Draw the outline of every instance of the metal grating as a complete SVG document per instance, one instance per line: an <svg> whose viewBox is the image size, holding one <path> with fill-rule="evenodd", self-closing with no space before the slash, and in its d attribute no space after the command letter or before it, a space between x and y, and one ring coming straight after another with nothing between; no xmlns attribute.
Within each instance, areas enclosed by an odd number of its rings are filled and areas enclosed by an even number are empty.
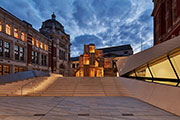
<svg viewBox="0 0 180 120"><path fill-rule="evenodd" d="M134 116L134 114L122 114L122 116Z"/></svg>
<svg viewBox="0 0 180 120"><path fill-rule="evenodd" d="M45 114L35 114L32 116L45 116Z"/></svg>
<svg viewBox="0 0 180 120"><path fill-rule="evenodd" d="M78 116L89 116L89 114L78 114Z"/></svg>

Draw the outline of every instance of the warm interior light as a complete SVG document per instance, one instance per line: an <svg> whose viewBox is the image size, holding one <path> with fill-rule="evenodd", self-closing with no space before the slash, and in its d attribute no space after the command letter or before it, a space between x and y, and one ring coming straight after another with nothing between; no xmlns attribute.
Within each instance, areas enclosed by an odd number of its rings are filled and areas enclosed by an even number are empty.
<svg viewBox="0 0 180 120"><path fill-rule="evenodd" d="M90 44L89 49L89 53L95 53L95 46L92 45L92 47Z"/></svg>
<svg viewBox="0 0 180 120"><path fill-rule="evenodd" d="M2 22L0 20L0 31L2 31Z"/></svg>
<svg viewBox="0 0 180 120"><path fill-rule="evenodd" d="M89 55L88 54L84 54L83 57L83 64L85 65L89 65Z"/></svg>
<svg viewBox="0 0 180 120"><path fill-rule="evenodd" d="M19 38L18 29L16 28L14 28L14 36L15 38Z"/></svg>
<svg viewBox="0 0 180 120"><path fill-rule="evenodd" d="M45 48L44 48L47 52L48 50L48 46L49 45L45 44Z"/></svg>
<svg viewBox="0 0 180 120"><path fill-rule="evenodd" d="M21 32L21 40L24 41L25 41L25 33L23 32Z"/></svg>
<svg viewBox="0 0 180 120"><path fill-rule="evenodd" d="M11 26L8 24L6 24L6 34L11 35Z"/></svg>
<svg viewBox="0 0 180 120"><path fill-rule="evenodd" d="M33 47L35 44L35 40L36 39L32 38L32 43Z"/></svg>
<svg viewBox="0 0 180 120"><path fill-rule="evenodd" d="M40 42L40 46L42 50L43 48L43 42Z"/></svg>
<svg viewBox="0 0 180 120"><path fill-rule="evenodd" d="M36 46L39 47L40 47L40 45L39 40L36 40Z"/></svg>

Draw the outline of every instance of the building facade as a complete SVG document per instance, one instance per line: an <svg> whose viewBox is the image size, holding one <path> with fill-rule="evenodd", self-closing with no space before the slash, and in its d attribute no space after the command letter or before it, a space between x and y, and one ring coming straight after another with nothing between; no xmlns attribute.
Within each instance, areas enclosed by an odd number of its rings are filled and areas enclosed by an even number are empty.
<svg viewBox="0 0 180 120"><path fill-rule="evenodd" d="M56 17L54 13L52 14L52 18L47 20L44 22L43 23L41 28L40 29L40 33L41 33L50 39L51 43L51 51L48 55L52 57L49 60L49 67L51 67L51 71L55 73L59 73L64 75L68 75L69 73L70 52L70 45L71 45L70 41L70 37L69 35L65 33L63 25L56 20Z"/></svg>
<svg viewBox="0 0 180 120"><path fill-rule="evenodd" d="M44 22L39 32L32 27L32 25L25 21L21 20L4 9L0 7L0 75L3 75L30 70L36 70L47 71L56 73L60 73L64 75L68 75L69 70L70 48L70 36L68 35L64 32L64 28L59 22L55 20L55 15L53 14L51 19Z"/></svg>
<svg viewBox="0 0 180 120"><path fill-rule="evenodd" d="M88 45L84 45L84 51L83 56L82 54L79 58L79 65L77 71L75 73L76 77L104 77L104 64L103 51L101 50L95 50L95 46L94 44L90 44Z"/></svg>
<svg viewBox="0 0 180 120"><path fill-rule="evenodd" d="M97 49L95 50L95 54L99 53L99 54L103 60L103 66L100 67L103 67L103 76L117 76L117 74L116 61L119 60L126 58L128 56L132 55L133 53L132 47L128 44L128 45L117 46L104 48ZM78 70L79 70L81 65L80 64L80 63L82 64L83 62L79 62L85 59L80 57L84 57L84 56L84 54L79 57L72 57L71 60L71 65L70 76L76 76L77 69ZM86 53L87 50L88 52L88 48L90 47L87 47L88 45L85 45L84 50L87 49L84 53ZM93 46L93 44L91 44L88 46ZM86 57L89 59L92 59L88 57ZM85 56L89 56L87 55L85 55Z"/></svg>
<svg viewBox="0 0 180 120"><path fill-rule="evenodd" d="M25 71L26 70L38 70L47 71L49 70L48 63L48 50L50 43L49 39L34 29L31 24L28 23L19 19L2 8L0 8L0 75L4 75L12 73L21 72Z"/></svg>
<svg viewBox="0 0 180 120"><path fill-rule="evenodd" d="M154 4L154 9L152 15L154 19L154 45L155 45L168 40L175 37L180 35L180 0L153 0Z"/></svg>

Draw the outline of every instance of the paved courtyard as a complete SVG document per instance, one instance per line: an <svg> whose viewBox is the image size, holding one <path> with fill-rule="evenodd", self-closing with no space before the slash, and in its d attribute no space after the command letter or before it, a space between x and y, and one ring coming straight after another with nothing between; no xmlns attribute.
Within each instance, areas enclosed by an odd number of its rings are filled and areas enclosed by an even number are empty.
<svg viewBox="0 0 180 120"><path fill-rule="evenodd" d="M136 99L127 97L109 97L105 96L107 97L0 97L0 120L180 120L180 117L178 117L172 114L157 108L153 106Z"/></svg>

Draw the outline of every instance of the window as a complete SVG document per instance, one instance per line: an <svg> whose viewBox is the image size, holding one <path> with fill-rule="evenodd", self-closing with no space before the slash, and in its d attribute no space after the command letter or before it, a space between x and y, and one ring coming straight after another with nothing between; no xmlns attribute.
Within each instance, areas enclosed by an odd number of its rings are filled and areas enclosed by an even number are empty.
<svg viewBox="0 0 180 120"><path fill-rule="evenodd" d="M89 52L91 53L95 53L95 46L94 45L90 45L89 48Z"/></svg>
<svg viewBox="0 0 180 120"><path fill-rule="evenodd" d="M48 50L48 46L49 45L45 44L44 48L47 52Z"/></svg>
<svg viewBox="0 0 180 120"><path fill-rule="evenodd" d="M39 40L36 40L36 46L39 47L40 47Z"/></svg>
<svg viewBox="0 0 180 120"><path fill-rule="evenodd" d="M11 35L11 26L8 24L6 24L6 34Z"/></svg>
<svg viewBox="0 0 180 120"><path fill-rule="evenodd" d="M32 51L32 63L36 64L40 63L38 62L39 60L39 53L34 51Z"/></svg>
<svg viewBox="0 0 180 120"><path fill-rule="evenodd" d="M24 72L24 67L19 67L19 72Z"/></svg>
<svg viewBox="0 0 180 120"><path fill-rule="evenodd" d="M15 60L19 60L24 61L24 48L19 46L15 45L14 50Z"/></svg>
<svg viewBox="0 0 180 120"><path fill-rule="evenodd" d="M2 22L0 20L0 31L2 31Z"/></svg>
<svg viewBox="0 0 180 120"><path fill-rule="evenodd" d="M73 62L72 67L73 68L75 68L75 64Z"/></svg>
<svg viewBox="0 0 180 120"><path fill-rule="evenodd" d="M9 59L10 55L10 43L5 41L4 44L4 51L5 57L8 57Z"/></svg>
<svg viewBox="0 0 180 120"><path fill-rule="evenodd" d="M79 63L77 63L76 65L77 69L79 67Z"/></svg>
<svg viewBox="0 0 180 120"><path fill-rule="evenodd" d="M42 53L41 58L41 65L46 66L46 55L43 55Z"/></svg>
<svg viewBox="0 0 180 120"><path fill-rule="evenodd" d="M24 41L25 41L25 33L23 32L21 32L21 40Z"/></svg>
<svg viewBox="0 0 180 120"><path fill-rule="evenodd" d="M20 56L20 60L23 61L24 61L24 48L22 47L18 47L21 49L19 50Z"/></svg>
<svg viewBox="0 0 180 120"><path fill-rule="evenodd" d="M32 43L33 47L35 44L35 40L36 39L32 38Z"/></svg>
<svg viewBox="0 0 180 120"><path fill-rule="evenodd" d="M40 42L40 48L43 49L43 42Z"/></svg>
<svg viewBox="0 0 180 120"><path fill-rule="evenodd" d="M3 75L3 67L4 66L0 65L0 75Z"/></svg>
<svg viewBox="0 0 180 120"><path fill-rule="evenodd" d="M84 54L83 57L83 64L85 65L89 65L89 55L88 54Z"/></svg>
<svg viewBox="0 0 180 120"><path fill-rule="evenodd" d="M4 65L4 75L6 75L10 73L10 66L6 65Z"/></svg>
<svg viewBox="0 0 180 120"><path fill-rule="evenodd" d="M14 36L15 38L19 38L18 29L16 28L14 28Z"/></svg>
<svg viewBox="0 0 180 120"><path fill-rule="evenodd" d="M14 50L15 60L19 60L19 46L15 45Z"/></svg>
<svg viewBox="0 0 180 120"><path fill-rule="evenodd" d="M15 66L14 69L14 73L20 72L19 71L19 70L17 66Z"/></svg>
<svg viewBox="0 0 180 120"><path fill-rule="evenodd" d="M0 56L3 56L3 42L4 41L0 40Z"/></svg>

